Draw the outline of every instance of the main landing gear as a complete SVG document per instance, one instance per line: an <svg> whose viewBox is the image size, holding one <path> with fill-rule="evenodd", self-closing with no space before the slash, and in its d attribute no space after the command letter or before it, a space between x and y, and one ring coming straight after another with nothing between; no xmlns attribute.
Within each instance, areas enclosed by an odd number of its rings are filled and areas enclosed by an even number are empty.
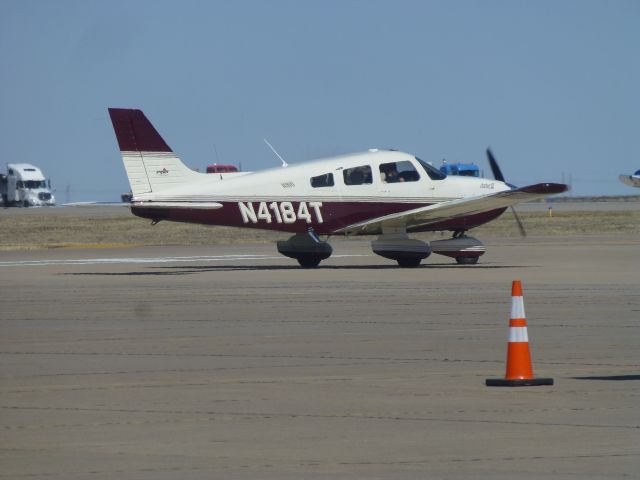
<svg viewBox="0 0 640 480"><path fill-rule="evenodd" d="M477 264L480 256L484 254L486 250L482 242L475 238L464 235L464 231L456 231L451 239L433 241L429 243L415 239L411 239L404 233L384 234L379 236L372 244L372 249L375 254L397 261L400 267L410 268L419 266L422 260L433 253L454 258L459 265L470 265Z"/></svg>
<svg viewBox="0 0 640 480"><path fill-rule="evenodd" d="M373 252L378 255L396 261L400 267L407 268L418 267L423 259L427 258L432 253L447 256L455 259L459 265L470 265L477 264L480 256L484 254L486 250L483 244L478 239L465 235L463 231L456 231L451 239L428 242L416 239L410 239L406 233L381 234L376 240L371 242ZM277 249L279 253L290 258L296 259L302 268L315 268L324 260L330 257L332 253L332 246L325 241L321 241L312 228L305 233L298 233L287 240L277 242Z"/></svg>
<svg viewBox="0 0 640 480"><path fill-rule="evenodd" d="M388 259L396 260L400 267L408 268L417 267L423 259L428 257L431 253L432 249L428 243L415 239L409 239L406 233L395 233L393 234L386 234L381 235L371 243L372 249L374 253Z"/></svg>
<svg viewBox="0 0 640 480"><path fill-rule="evenodd" d="M302 268L314 268L318 266L321 261L328 258L332 253L332 246L326 242L320 240L313 230L309 228L308 232L297 234L285 241L277 241L277 249L279 253L290 258L296 259Z"/></svg>

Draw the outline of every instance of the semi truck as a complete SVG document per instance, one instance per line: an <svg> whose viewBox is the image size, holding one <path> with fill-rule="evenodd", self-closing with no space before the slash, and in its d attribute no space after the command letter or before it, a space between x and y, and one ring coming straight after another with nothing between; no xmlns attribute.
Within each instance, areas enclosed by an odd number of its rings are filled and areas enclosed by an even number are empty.
<svg viewBox="0 0 640 480"><path fill-rule="evenodd" d="M41 170L33 165L25 163L7 164L7 173L0 174L0 193L4 207L15 206L26 207L41 206L51 206L55 205L55 198L51 189L51 182L45 178Z"/></svg>

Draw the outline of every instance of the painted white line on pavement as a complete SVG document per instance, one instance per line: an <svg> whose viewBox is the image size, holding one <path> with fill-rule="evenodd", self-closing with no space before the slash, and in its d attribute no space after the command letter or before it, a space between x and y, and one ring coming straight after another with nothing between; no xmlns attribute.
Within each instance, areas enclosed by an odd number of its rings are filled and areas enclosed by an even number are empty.
<svg viewBox="0 0 640 480"><path fill-rule="evenodd" d="M29 266L72 265L125 264L169 263L188 262L211 262L241 260L286 260L286 258L281 256L259 255L229 255L207 256L156 257L126 258L105 258L83 259L55 259L4 261L0 261L0 267ZM370 255L353 255L334 255L333 258L355 257L368 256Z"/></svg>

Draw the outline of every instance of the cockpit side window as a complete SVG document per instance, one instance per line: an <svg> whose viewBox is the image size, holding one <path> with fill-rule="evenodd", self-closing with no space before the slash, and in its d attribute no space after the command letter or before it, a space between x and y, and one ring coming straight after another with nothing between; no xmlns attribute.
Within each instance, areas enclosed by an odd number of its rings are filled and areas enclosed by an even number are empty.
<svg viewBox="0 0 640 480"><path fill-rule="evenodd" d="M409 182L417 181L420 179L420 175L411 162L404 160L406 161L393 162L380 164L379 168L381 180L384 183Z"/></svg>
<svg viewBox="0 0 640 480"><path fill-rule="evenodd" d="M334 186L334 181L333 172L313 177L310 180L311 186L314 188L326 187L330 187Z"/></svg>
<svg viewBox="0 0 640 480"><path fill-rule="evenodd" d="M420 164L424 169L428 175L432 180L442 180L446 178L446 174L445 174L436 168L426 162L422 160L417 157L415 158Z"/></svg>
<svg viewBox="0 0 640 480"><path fill-rule="evenodd" d="M372 184L372 171L370 165L363 165L365 166L360 166L343 170L343 177L345 185L353 185Z"/></svg>

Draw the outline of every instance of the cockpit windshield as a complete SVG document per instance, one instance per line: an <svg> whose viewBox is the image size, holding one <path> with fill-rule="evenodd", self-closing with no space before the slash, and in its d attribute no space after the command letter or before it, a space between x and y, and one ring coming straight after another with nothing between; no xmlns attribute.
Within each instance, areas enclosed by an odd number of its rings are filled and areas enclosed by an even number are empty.
<svg viewBox="0 0 640 480"><path fill-rule="evenodd" d="M445 174L436 168L426 162L422 160L417 157L415 158L420 164L424 169L428 175L432 180L442 180L446 178L446 174Z"/></svg>
<svg viewBox="0 0 640 480"><path fill-rule="evenodd" d="M18 188L35 189L41 188L45 188L47 187L46 182L45 180L40 181L32 180L28 180L24 181L17 181L16 185Z"/></svg>

